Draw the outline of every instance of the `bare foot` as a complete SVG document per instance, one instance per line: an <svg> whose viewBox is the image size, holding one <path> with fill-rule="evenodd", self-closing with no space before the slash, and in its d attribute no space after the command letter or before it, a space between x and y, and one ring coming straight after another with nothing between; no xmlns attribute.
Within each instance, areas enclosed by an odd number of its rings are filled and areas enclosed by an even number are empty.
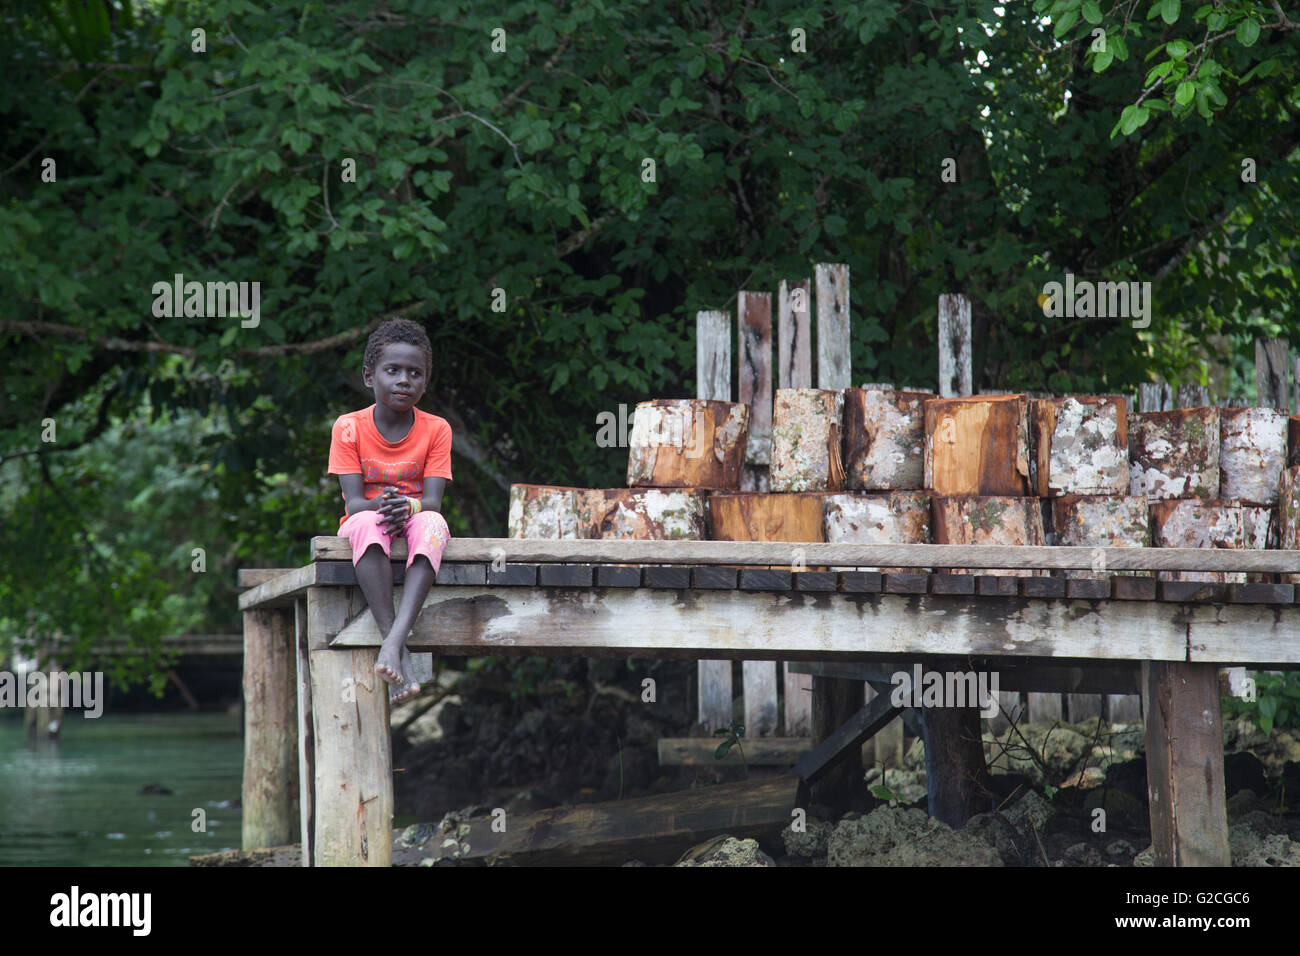
<svg viewBox="0 0 1300 956"><path fill-rule="evenodd" d="M400 670L404 683L404 688L401 692L394 695L390 693L390 703L397 703L411 698L420 694L421 686L415 676L412 658L408 648L403 644L400 656Z"/></svg>
<svg viewBox="0 0 1300 956"><path fill-rule="evenodd" d="M381 676L386 682L395 687L400 687L405 684L406 678L402 671L402 654L405 650L404 642L388 637L383 641L375 667L375 672Z"/></svg>

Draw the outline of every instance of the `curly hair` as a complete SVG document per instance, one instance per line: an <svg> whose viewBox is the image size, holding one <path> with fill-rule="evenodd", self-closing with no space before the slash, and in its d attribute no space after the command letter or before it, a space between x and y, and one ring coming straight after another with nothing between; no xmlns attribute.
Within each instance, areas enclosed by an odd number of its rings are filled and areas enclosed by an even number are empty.
<svg viewBox="0 0 1300 956"><path fill-rule="evenodd" d="M368 338L363 360L364 368L373 371L380 358L384 346L395 343L409 344L418 347L424 355L426 364L426 372L432 374L432 351L430 341L423 327L415 322L405 319L391 319L380 325Z"/></svg>

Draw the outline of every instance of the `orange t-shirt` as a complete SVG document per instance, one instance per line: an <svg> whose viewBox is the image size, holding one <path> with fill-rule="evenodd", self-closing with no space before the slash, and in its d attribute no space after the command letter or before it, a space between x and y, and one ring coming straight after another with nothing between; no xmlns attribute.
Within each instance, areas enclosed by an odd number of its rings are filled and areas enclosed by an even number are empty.
<svg viewBox="0 0 1300 956"><path fill-rule="evenodd" d="M451 465L452 429L445 419L414 408L415 419L408 433L399 442L390 442L380 434L374 423L374 404L367 408L342 415L333 424L328 470L331 475L362 474L365 499L371 499L380 495L385 485L395 485L402 495L422 498L424 477L439 477L452 481ZM346 511L340 519L340 526L348 518Z"/></svg>

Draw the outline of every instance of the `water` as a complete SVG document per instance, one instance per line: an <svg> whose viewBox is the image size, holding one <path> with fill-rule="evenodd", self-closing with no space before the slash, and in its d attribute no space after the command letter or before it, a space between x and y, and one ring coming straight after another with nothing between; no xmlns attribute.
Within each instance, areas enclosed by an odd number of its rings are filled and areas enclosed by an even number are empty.
<svg viewBox="0 0 1300 956"><path fill-rule="evenodd" d="M243 754L239 715L207 713L127 714L87 719L77 712L68 711L58 742L34 744L27 741L20 715L0 719L0 867L19 865L119 866L186 866L188 855L240 848L241 811L219 805L240 798ZM172 795L139 795L142 785L160 783ZM194 809L205 811L206 832L193 831Z"/></svg>

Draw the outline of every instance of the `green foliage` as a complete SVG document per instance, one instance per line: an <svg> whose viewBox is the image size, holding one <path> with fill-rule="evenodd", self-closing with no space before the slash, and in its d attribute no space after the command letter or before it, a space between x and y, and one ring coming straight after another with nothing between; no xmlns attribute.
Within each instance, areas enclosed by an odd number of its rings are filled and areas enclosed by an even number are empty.
<svg viewBox="0 0 1300 956"><path fill-rule="evenodd" d="M714 735L726 735L726 739L721 742L715 750L715 760L723 760L733 746L737 747L745 767L747 777L748 775L748 764L744 754L743 747L740 742L745 733L745 726L738 723L733 719L726 727L718 728L714 731Z"/></svg>
<svg viewBox="0 0 1300 956"><path fill-rule="evenodd" d="M332 419L372 401L358 381L367 327L399 309L428 328L436 361L424 408L452 419L458 439L445 509L454 534L504 534L507 480L602 487L624 483L625 452L594 444L596 414L644 399L694 394L694 315L730 306L738 289L772 289L824 260L851 266L855 376L935 388L935 296L961 290L973 297L976 388L1122 393L1157 373L1177 383L1212 370L1244 388L1255 335L1297 336L1294 209L1300 208L1294 31L1278 29L1270 6L1247 0L1212 5L962 0L949 6L837 0L813 7L785 0L751 9L637 2L567 6L524 0L500 14L464 2L383 7L361 0L302 5L227 0L136 4L68 1L3 15L0 171L0 348L0 469L19 519L3 529L0 607L16 629L59 630L89 642L110 625L142 643L192 627L234 630L233 568L304 564L310 537L337 528L338 486L324 468ZM1111 318L1046 319L1035 300L1043 284L1067 271L1106 281L1152 281L1155 301L1150 329ZM135 427L170 463L155 474L120 444L99 485L78 485L73 453L41 447L41 420L94 421L101 406L111 427ZM261 282L261 320L153 316L154 282L186 279ZM167 579L194 545L208 549L208 579ZM93 541L68 555L32 543L51 525L64 540ZM191 50L194 25L207 29L206 53ZM1089 48L1096 27L1105 29L1106 52ZM1244 159L1258 164L1257 182L1242 181ZM42 181L44 159L56 162L57 181Z"/></svg>
<svg viewBox="0 0 1300 956"><path fill-rule="evenodd" d="M1254 675L1256 699L1252 701L1234 697L1222 697L1222 705L1224 716L1247 716L1266 734L1270 734L1275 726L1279 728L1300 727L1300 671L1290 671L1281 673L1258 672Z"/></svg>

